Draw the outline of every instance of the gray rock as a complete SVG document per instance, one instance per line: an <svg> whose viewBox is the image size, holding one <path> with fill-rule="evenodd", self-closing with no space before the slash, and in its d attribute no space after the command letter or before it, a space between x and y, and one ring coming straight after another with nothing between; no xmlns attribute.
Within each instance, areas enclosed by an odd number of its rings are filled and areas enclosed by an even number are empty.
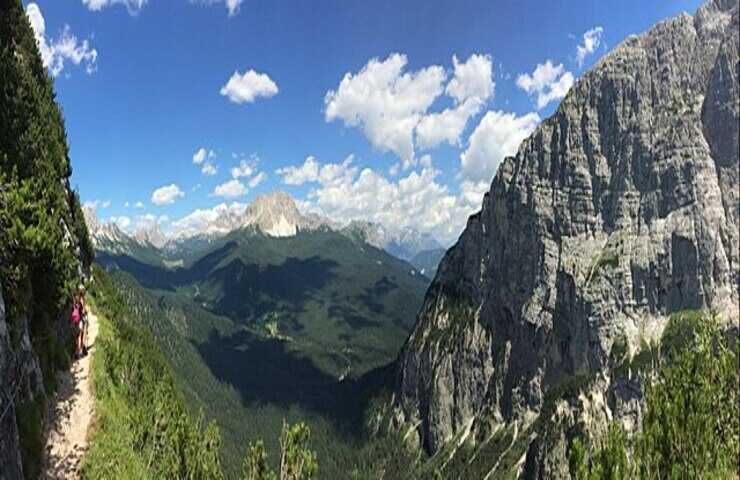
<svg viewBox="0 0 740 480"><path fill-rule="evenodd" d="M8 391L8 384L0 383L0 430L0 475L0 480L23 479L18 433L14 406L11 402L12 391ZM4 301L2 294L2 289L0 285L0 379L8 379L8 373L12 366L14 356L11 348Z"/></svg>
<svg viewBox="0 0 740 480"><path fill-rule="evenodd" d="M471 217L459 241L445 256L418 316L417 324L401 354L396 411L406 425L417 425L420 444L434 454L473 420L473 438L496 425L530 426L541 410L548 390L580 376L596 377L590 398L564 406L557 414L594 428L613 415L630 428L640 427L641 383L611 379L609 354L616 337L627 338L629 350L635 353L643 341L659 337L670 313L685 309L717 309L725 319L737 322L740 275L738 253L738 0L705 3L693 17L686 14L658 24L644 35L629 37L575 84L554 115L542 124L499 169L479 213ZM544 452L541 438L532 442L520 474L562 477L562 469L550 468L562 460L562 446L550 445Z"/></svg>

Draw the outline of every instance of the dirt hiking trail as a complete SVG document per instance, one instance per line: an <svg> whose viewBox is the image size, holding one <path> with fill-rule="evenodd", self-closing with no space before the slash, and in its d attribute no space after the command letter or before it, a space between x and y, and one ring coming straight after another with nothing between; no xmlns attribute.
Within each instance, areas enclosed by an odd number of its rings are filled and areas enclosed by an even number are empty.
<svg viewBox="0 0 740 480"><path fill-rule="evenodd" d="M91 369L92 357L98 332L98 317L91 312L87 315L89 323L85 343L88 348L88 354L82 358L74 361L69 370L58 374L58 388L50 409L46 429L46 441L44 453L44 466L40 479L80 479L81 460L88 446L88 432L94 417L94 401L92 387Z"/></svg>

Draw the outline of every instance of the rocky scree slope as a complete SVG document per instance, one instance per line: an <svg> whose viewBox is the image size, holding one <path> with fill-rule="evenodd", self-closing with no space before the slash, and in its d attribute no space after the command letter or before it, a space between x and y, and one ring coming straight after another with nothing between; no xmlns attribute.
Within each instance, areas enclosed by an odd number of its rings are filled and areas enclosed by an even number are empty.
<svg viewBox="0 0 740 480"><path fill-rule="evenodd" d="M535 429L529 429L543 409L549 391L580 378L591 379L583 396L559 404L554 414L566 424L579 422L583 430L594 432L616 417L628 430L639 427L643 387L639 377L617 378L609 355L618 339L625 339L628 352L633 355L648 341L658 338L671 313L687 309L715 309L725 321L738 321L738 6L738 1L712 1L701 6L693 17L687 14L660 23L643 35L629 37L573 86L555 114L543 123L498 170L479 213L471 217L458 243L445 255L418 316L417 323L400 356L398 385L394 397L395 422L412 430L421 447L432 454L464 438L480 445L501 427L513 428L514 437L524 437L526 449L514 468L526 476L568 476L563 434L544 441Z"/></svg>

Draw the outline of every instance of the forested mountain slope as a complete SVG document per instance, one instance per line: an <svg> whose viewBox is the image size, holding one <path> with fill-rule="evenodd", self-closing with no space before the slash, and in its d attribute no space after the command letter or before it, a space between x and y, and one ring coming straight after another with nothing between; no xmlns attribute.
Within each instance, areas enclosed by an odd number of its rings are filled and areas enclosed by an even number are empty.
<svg viewBox="0 0 740 480"><path fill-rule="evenodd" d="M574 85L558 109L501 165L483 202L482 211L470 218L461 239L446 255L425 298L415 328L402 352L393 420L429 454L446 452L440 462L453 464L456 451L484 464L481 470L493 478L517 472L528 477L568 477L566 450L576 430L597 436L612 417L631 432L642 422L643 377L618 369L624 355L633 359L660 337L670 317L683 310L716 310L724 321L738 325L738 247L738 1L717 1L706 2L693 17L687 14L660 23L645 34L627 38Z"/></svg>
<svg viewBox="0 0 740 480"><path fill-rule="evenodd" d="M235 231L218 240L211 249L183 267L170 268L140 260L130 255L99 252L98 262L110 269L119 269L132 274L141 285L149 290L195 303L208 312L228 318L234 323L285 340L286 349L306 355L326 374L334 377L357 376L394 359L410 329L428 281L409 264L365 243L357 243L336 232L325 230L298 233L293 236L277 238L266 235L251 226ZM208 337L209 332L203 332L201 341L209 341L215 353L228 344L240 342L235 338Z"/></svg>

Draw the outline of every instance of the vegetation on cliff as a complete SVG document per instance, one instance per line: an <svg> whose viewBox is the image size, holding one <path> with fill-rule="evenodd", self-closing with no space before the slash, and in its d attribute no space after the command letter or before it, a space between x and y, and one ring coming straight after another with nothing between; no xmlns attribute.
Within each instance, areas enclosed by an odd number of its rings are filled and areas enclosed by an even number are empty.
<svg viewBox="0 0 740 480"><path fill-rule="evenodd" d="M740 373L738 369L738 357L737 332L723 331L713 317L689 312L682 312L672 317L663 336L661 347L660 365L647 385L646 398L642 431L630 438L618 424L611 425L603 441L595 445L589 445L581 439L575 439L570 448L569 462L571 475L579 480L642 478L649 479L680 478L730 478L736 474L739 460L740 420L737 415L736 406L740 401Z"/></svg>
<svg viewBox="0 0 740 480"><path fill-rule="evenodd" d="M78 194L69 187L71 168L62 113L55 100L52 80L42 62L30 24L19 0L0 1L0 281L7 314L7 327L9 335L9 363L0 366L0 375L11 384L3 386L18 392L15 402L23 470L30 479L38 474L43 416L47 396L54 390L54 371L68 366L71 350L68 316L71 294L92 261L93 251L83 217ZM21 343L26 334L30 342L30 348ZM30 381L40 371L41 381Z"/></svg>

